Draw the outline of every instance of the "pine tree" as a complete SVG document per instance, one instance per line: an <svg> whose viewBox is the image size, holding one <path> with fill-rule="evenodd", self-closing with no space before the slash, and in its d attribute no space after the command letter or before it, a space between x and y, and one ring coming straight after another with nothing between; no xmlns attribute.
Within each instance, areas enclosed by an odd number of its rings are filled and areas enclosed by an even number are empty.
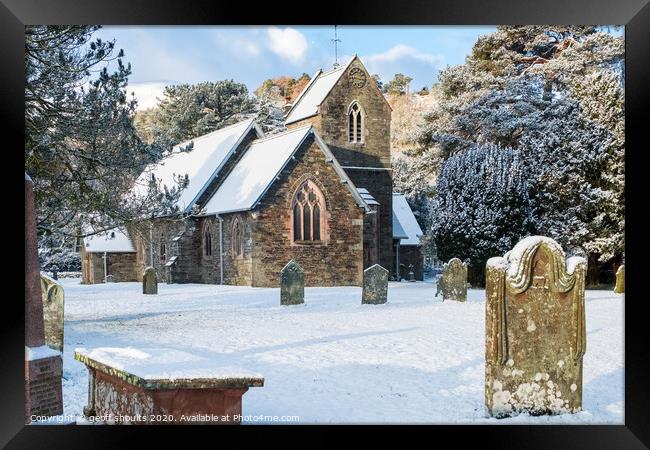
<svg viewBox="0 0 650 450"><path fill-rule="evenodd" d="M115 43L92 38L99 26L27 26L25 48L26 81L25 92L25 170L33 178L39 233L73 235L92 222L92 229L96 231L139 219L143 211L165 209L169 206L151 201L159 196L126 202L123 197L130 191L133 181L147 164L159 159L167 149L147 144L141 140L133 124L133 117L137 102L127 96L125 89L130 73L130 65L123 65L124 52L115 50ZM109 62L117 65L114 72L107 71ZM176 195L177 191L175 187L169 195Z"/></svg>

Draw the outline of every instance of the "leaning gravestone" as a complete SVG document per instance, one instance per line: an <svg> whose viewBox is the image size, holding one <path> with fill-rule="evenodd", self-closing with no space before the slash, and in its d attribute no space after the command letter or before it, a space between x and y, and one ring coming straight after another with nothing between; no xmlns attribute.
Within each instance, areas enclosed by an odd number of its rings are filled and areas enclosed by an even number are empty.
<svg viewBox="0 0 650 450"><path fill-rule="evenodd" d="M363 277L362 304L385 304L387 301L387 292L389 271L378 264L376 264L364 270Z"/></svg>
<svg viewBox="0 0 650 450"><path fill-rule="evenodd" d="M63 287L52 278L48 277L47 275L41 274L41 290L43 305L44 325L44 329L46 345L63 353L64 323L64 292Z"/></svg>
<svg viewBox="0 0 650 450"><path fill-rule="evenodd" d="M533 415L578 412L582 406L582 362L586 347L584 288L587 263L585 258L576 256L565 259L565 254L558 243L548 237L532 236L522 240L505 256L488 259L486 267L486 364L485 401L490 416L505 417L523 412Z"/></svg>
<svg viewBox="0 0 650 450"><path fill-rule="evenodd" d="M304 270L294 260L290 260L280 272L281 298L281 305L292 305L304 303Z"/></svg>
<svg viewBox="0 0 650 450"><path fill-rule="evenodd" d="M450 300L465 302L467 297L467 264L456 258L452 258L449 262L443 265L443 271L438 281L436 296L441 292L443 297L443 301Z"/></svg>
<svg viewBox="0 0 650 450"><path fill-rule="evenodd" d="M158 294L158 287L157 276L155 268L150 266L145 269L143 276L143 294Z"/></svg>
<svg viewBox="0 0 650 450"><path fill-rule="evenodd" d="M616 283L614 291L616 293L624 293L625 291L625 266L624 264L620 266L619 267L616 273Z"/></svg>

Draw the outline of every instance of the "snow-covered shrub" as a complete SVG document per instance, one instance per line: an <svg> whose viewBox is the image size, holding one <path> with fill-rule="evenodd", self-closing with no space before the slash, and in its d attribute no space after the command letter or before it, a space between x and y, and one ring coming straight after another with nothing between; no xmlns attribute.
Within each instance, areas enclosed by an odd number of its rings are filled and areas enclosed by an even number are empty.
<svg viewBox="0 0 650 450"><path fill-rule="evenodd" d="M432 209L432 235L437 249L438 257L444 261L456 257L469 262L471 285L484 285L484 269L487 259L493 256L502 255L513 247L519 240L529 234L531 222L530 217L531 212L527 184L519 152L510 148L502 148L493 144L486 144L477 146L449 158L442 165Z"/></svg>

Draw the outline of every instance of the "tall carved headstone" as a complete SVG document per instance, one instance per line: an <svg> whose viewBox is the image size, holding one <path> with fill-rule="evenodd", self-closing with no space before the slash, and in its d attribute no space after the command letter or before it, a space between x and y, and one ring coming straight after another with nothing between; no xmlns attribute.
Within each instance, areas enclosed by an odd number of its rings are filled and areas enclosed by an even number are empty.
<svg viewBox="0 0 650 450"><path fill-rule="evenodd" d="M364 270L363 277L362 304L385 304L387 301L387 292L389 271L378 264L376 264Z"/></svg>
<svg viewBox="0 0 650 450"><path fill-rule="evenodd" d="M448 300L452 300L464 302L467 297L467 264L456 258L452 258L449 262L443 265L443 271L438 281L436 296L440 293L442 293L443 301Z"/></svg>
<svg viewBox="0 0 650 450"><path fill-rule="evenodd" d="M64 292L63 287L52 278L45 275L41 274L41 287L44 317L44 329L46 345L63 353L64 329Z"/></svg>
<svg viewBox="0 0 650 450"><path fill-rule="evenodd" d="M620 266L619 267L616 273L616 282L614 292L619 294L625 292L625 266L624 264Z"/></svg>
<svg viewBox="0 0 650 450"><path fill-rule="evenodd" d="M586 347L584 288L587 262L583 257L575 256L567 259L560 245L549 237L533 236L522 240L504 256L489 259L486 266L486 363L485 400L488 411L492 416L505 417L527 411L532 415L577 412L582 408L582 362Z"/></svg>
<svg viewBox="0 0 650 450"><path fill-rule="evenodd" d="M281 305L292 305L304 303L304 272L298 263L291 259L280 272L281 300Z"/></svg>
<svg viewBox="0 0 650 450"><path fill-rule="evenodd" d="M32 180L25 173L25 393L25 422L30 423L32 415L47 416L61 415L63 411L62 398L62 358L60 352L49 348L46 344L45 338L43 308L43 301L41 293L41 281L37 245L36 218Z"/></svg>
<svg viewBox="0 0 650 450"><path fill-rule="evenodd" d="M143 284L143 294L158 294L158 286L157 275L156 271L154 267L148 266L144 271L142 280Z"/></svg>

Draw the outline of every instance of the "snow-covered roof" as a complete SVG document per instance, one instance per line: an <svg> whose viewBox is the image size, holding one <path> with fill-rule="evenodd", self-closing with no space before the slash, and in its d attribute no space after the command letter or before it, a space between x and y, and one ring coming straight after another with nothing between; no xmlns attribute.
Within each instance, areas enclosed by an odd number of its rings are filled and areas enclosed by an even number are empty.
<svg viewBox="0 0 650 450"><path fill-rule="evenodd" d="M316 142L343 182L348 188L359 205L367 209L368 207L345 172L341 167L327 146L309 124L253 142L242 157L231 171L218 189L207 202L205 206L205 213L209 215L249 210L255 207L258 202L270 187L274 181L309 134L313 134Z"/></svg>
<svg viewBox="0 0 650 450"><path fill-rule="evenodd" d="M404 195L403 194L393 193L393 232L394 238L398 238L395 235L395 220L396 218L407 238L402 238L400 245L420 245L420 238L423 234L423 233Z"/></svg>
<svg viewBox="0 0 650 450"><path fill-rule="evenodd" d="M93 253L101 252L114 253L121 253L134 252L136 251L126 231L122 228L115 228L101 233L89 236L84 239L84 247L86 252Z"/></svg>
<svg viewBox="0 0 650 450"><path fill-rule="evenodd" d="M285 124L289 124L317 114L319 106L339 80L347 68L356 57L355 55L344 65L332 70L325 72L319 69L294 102L285 119Z"/></svg>
<svg viewBox="0 0 650 450"><path fill-rule="evenodd" d="M217 175L223 166L250 130L254 129L258 137L263 137L263 133L253 119L248 119L176 145L173 149L171 155L142 173L135 184L138 192L144 193L149 179L152 174L165 185L169 188L175 187L174 176L183 176L187 174L189 178L189 185L183 190L177 203L178 207L184 211L189 211L199 197ZM183 153L180 149L186 146L193 141L193 150Z"/></svg>
<svg viewBox="0 0 650 450"><path fill-rule="evenodd" d="M369 193L367 189L363 188L357 188L357 190L361 196L364 201L369 205L380 205L380 203L376 201L376 199Z"/></svg>
<svg viewBox="0 0 650 450"><path fill-rule="evenodd" d="M393 208L392 215L392 227L393 239L408 239L408 235L403 228L396 214L394 209Z"/></svg>

